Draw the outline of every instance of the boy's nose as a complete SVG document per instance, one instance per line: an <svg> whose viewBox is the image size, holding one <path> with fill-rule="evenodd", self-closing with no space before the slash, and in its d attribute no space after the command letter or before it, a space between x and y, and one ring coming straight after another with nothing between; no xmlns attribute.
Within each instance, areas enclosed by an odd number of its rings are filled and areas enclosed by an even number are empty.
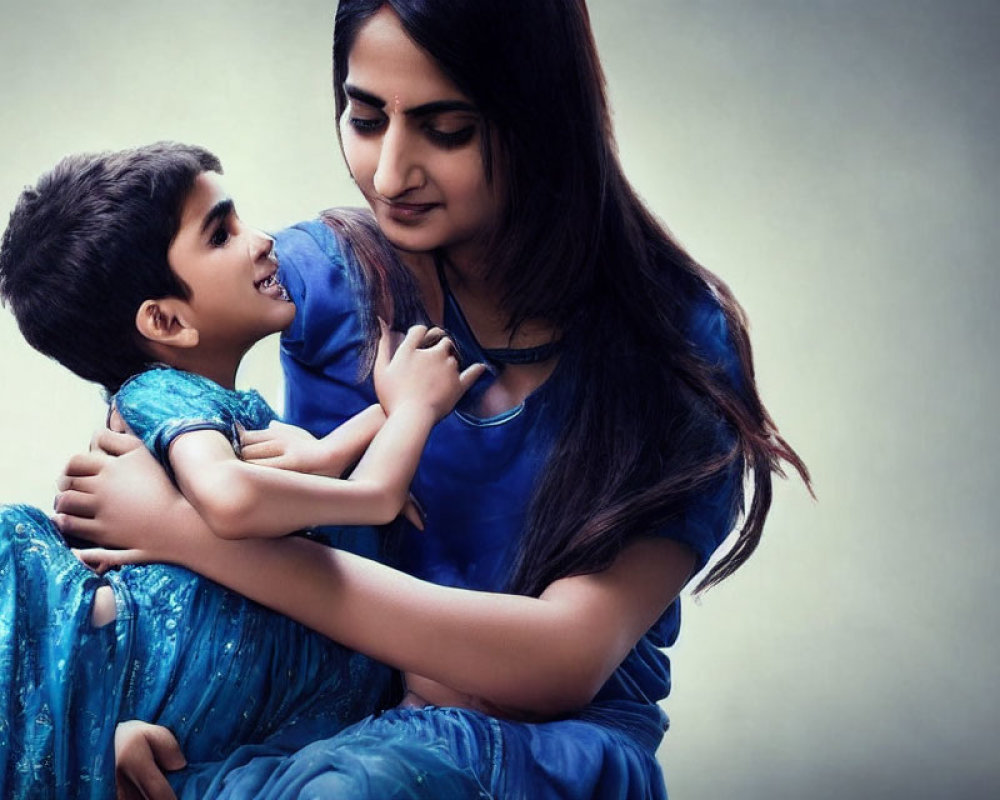
<svg viewBox="0 0 1000 800"><path fill-rule="evenodd" d="M254 261L265 259L275 261L274 245L275 241L274 238L259 231L257 236L251 240L251 256Z"/></svg>

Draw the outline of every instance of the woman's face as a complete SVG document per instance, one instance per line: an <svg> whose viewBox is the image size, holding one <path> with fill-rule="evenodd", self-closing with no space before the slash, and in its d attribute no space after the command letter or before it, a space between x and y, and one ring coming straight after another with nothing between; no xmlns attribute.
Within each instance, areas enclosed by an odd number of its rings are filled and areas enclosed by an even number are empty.
<svg viewBox="0 0 1000 800"><path fill-rule="evenodd" d="M481 148L484 124L476 108L442 73L433 60L408 37L395 13L385 6L361 27L348 57L348 72L344 87L348 102L340 123L344 154L351 174L373 210L379 226L393 244L404 251L423 252L444 247L453 263L478 257L498 218L500 203L495 183L487 183Z"/></svg>

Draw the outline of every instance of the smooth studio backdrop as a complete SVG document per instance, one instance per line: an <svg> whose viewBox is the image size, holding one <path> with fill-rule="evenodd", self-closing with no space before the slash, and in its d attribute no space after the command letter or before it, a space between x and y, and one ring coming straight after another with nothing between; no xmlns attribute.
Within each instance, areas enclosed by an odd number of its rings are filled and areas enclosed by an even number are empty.
<svg viewBox="0 0 1000 800"><path fill-rule="evenodd" d="M750 314L761 390L781 428L814 470L818 503L795 481L778 486L774 511L759 553L736 577L686 608L681 640L674 650L674 693L666 705L674 723L660 754L675 799L985 798L1000 781L995 755L1000 737L998 613L995 599L1000 553L997 480L998 276L1000 3L964 0L590 0L593 22L608 76L623 163L642 195L695 256L729 281ZM2 0L0 9L0 225L21 188L70 151L120 148L166 138L203 144L219 154L243 219L271 229L311 216L328 205L359 203L337 150L328 75L333 0L238 1ZM62 463L85 445L104 414L99 392L27 348L7 311L0 312L0 499L49 506ZM274 341L254 351L240 379L279 401L280 379Z"/></svg>

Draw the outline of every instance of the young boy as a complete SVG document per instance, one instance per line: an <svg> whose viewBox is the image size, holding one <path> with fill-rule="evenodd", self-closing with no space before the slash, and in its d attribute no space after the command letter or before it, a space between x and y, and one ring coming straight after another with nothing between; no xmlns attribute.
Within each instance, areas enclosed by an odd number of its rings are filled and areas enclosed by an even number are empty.
<svg viewBox="0 0 1000 800"><path fill-rule="evenodd" d="M216 157L200 148L165 143L118 153L69 157L22 194L0 245L0 296L10 305L29 344L107 390L113 410L156 456L187 499L220 537L277 536L315 525L374 525L388 523L400 513L427 434L478 376L478 366L459 375L448 341L420 327L412 328L392 357L381 343L374 382L389 415L373 405L320 441L286 429L242 437L253 460L275 464L274 455L295 449L294 463L315 474L278 469L240 458L241 432L267 428L277 417L257 393L234 390L237 365L254 342L291 324L295 311L280 283L272 239L244 225L215 177L222 170ZM268 747L295 749L373 711L389 684L388 670L181 568L164 565L126 567L101 579L73 557L48 518L36 509L16 505L0 509L0 743L0 797L106 797L114 791L112 739L118 720L141 719L165 725L176 734L191 762L216 762L240 744L264 742ZM178 774L175 785L197 794L209 791L212 769ZM346 534L355 549L379 551L372 530ZM312 534L335 546L344 543L338 530L316 530ZM348 480L336 477L361 457Z"/></svg>

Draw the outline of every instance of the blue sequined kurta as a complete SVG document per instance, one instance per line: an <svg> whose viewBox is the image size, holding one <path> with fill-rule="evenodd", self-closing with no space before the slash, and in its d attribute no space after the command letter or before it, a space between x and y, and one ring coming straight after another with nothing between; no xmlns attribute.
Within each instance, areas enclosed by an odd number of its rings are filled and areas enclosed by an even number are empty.
<svg viewBox="0 0 1000 800"><path fill-rule="evenodd" d="M167 565L129 566L106 576L116 595L117 620L101 629L92 628L89 617L95 590L103 581L73 557L45 515L24 505L0 509L0 755L0 798L108 798L114 795L112 737L118 720L141 719L165 725L176 734L191 767L172 778L191 798L209 794L217 762L243 743L275 752L287 752L331 734L374 710L389 684L390 670L185 569ZM184 431L208 428L232 436L237 424L249 429L263 428L276 416L256 392L230 392L199 376L158 368L131 379L115 398L122 417L164 464L170 441ZM374 557L379 552L377 534L371 527L314 531L315 537Z"/></svg>

